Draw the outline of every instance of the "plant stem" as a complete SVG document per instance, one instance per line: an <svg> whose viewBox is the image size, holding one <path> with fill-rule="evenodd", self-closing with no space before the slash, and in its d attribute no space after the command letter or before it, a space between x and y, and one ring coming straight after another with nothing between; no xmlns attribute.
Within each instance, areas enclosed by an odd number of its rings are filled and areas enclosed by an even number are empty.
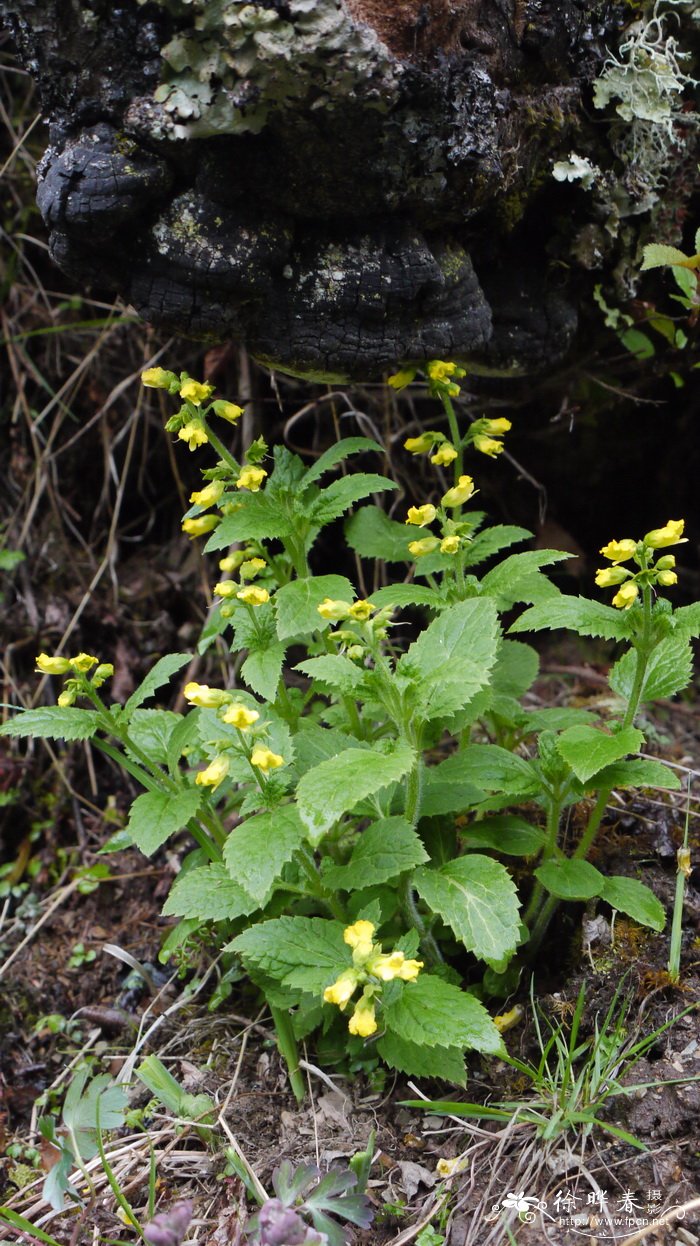
<svg viewBox="0 0 700 1246"><path fill-rule="evenodd" d="M454 461L454 483L456 484L463 473L464 455L462 439L455 411L451 400L445 393L440 397L447 416L452 442L457 452L457 457Z"/></svg>
<svg viewBox="0 0 700 1246"><path fill-rule="evenodd" d="M287 1067L290 1084L293 1092L298 1103L302 1103L305 1097L305 1088L303 1079L299 1066L299 1059L297 1042L294 1033L290 1014L284 1010L270 1005L270 1010L277 1036L278 1047Z"/></svg>
<svg viewBox="0 0 700 1246"><path fill-rule="evenodd" d="M542 850L541 863L545 862L553 856L558 845L558 836L561 813L561 797L558 791L552 793L548 806L546 839ZM529 928L541 908L545 893L543 885L536 879L526 910L522 919L525 925Z"/></svg>
<svg viewBox="0 0 700 1246"><path fill-rule="evenodd" d="M399 880L398 896L401 909L405 920L408 926L415 929L419 935L421 949L428 963L432 965L437 965L443 963L444 959L437 943L419 911L414 898L411 876L411 872L405 872Z"/></svg>
<svg viewBox="0 0 700 1246"><path fill-rule="evenodd" d="M311 885L311 894L328 908L334 918L344 923L348 920L344 907L336 897L323 886L314 858L313 852L309 846L305 844L301 848L299 856L300 863Z"/></svg>
<svg viewBox="0 0 700 1246"><path fill-rule="evenodd" d="M677 872L670 942L668 969L669 979L674 983L679 982L682 939L682 929L683 909L686 883L690 870L690 856L688 852L688 844L690 805L690 776L688 776L686 814L683 845L677 854Z"/></svg>
<svg viewBox="0 0 700 1246"><path fill-rule="evenodd" d="M240 465L216 434L212 431L211 427L203 415L200 416L210 444L215 451L228 467L230 467L237 475L240 471Z"/></svg>

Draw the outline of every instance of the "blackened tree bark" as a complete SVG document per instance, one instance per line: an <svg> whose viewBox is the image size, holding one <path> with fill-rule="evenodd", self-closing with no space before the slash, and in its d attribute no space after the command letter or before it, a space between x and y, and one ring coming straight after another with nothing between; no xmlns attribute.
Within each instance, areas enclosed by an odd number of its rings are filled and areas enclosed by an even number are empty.
<svg viewBox="0 0 700 1246"><path fill-rule="evenodd" d="M624 287L645 236L659 238L660 220L674 223L661 240L674 243L694 179L693 116L680 110L685 71L674 42L694 27L690 0L665 0L672 17L655 21L653 6L601 0L123 0L0 0L21 55L37 79L52 130L37 192L56 263L75 279L120 292L146 320L210 340L239 337L259 359L306 375L373 378L403 362L454 357L489 372L531 371L563 355L576 332L577 269L615 269ZM646 103L638 101L648 44L672 67L673 89L646 80ZM614 65L607 56L625 37L634 47Z"/></svg>

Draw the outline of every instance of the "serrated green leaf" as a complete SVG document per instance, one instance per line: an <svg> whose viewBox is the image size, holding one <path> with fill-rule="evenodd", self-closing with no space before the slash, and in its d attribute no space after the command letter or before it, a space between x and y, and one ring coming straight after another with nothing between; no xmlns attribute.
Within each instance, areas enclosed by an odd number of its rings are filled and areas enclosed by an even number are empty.
<svg viewBox="0 0 700 1246"><path fill-rule="evenodd" d="M337 728L326 728L308 719L302 719L294 736L295 756L295 768L299 777L307 771L350 747L361 747L360 742Z"/></svg>
<svg viewBox="0 0 700 1246"><path fill-rule="evenodd" d="M250 928L235 938L225 949L237 952L245 962L250 961L267 975L283 985L319 996L338 974L352 963L350 950L343 938L343 925L339 922L319 918L297 917L284 917L263 922Z"/></svg>
<svg viewBox="0 0 700 1246"><path fill-rule="evenodd" d="M231 878L225 866L221 862L193 868L176 878L162 911L164 916L176 916L197 919L201 921L224 921L252 913L257 906L245 890Z"/></svg>
<svg viewBox="0 0 700 1246"><path fill-rule="evenodd" d="M476 535L466 548L464 566L469 567L476 566L511 545L530 538L534 535L527 529L512 525L495 525Z"/></svg>
<svg viewBox="0 0 700 1246"><path fill-rule="evenodd" d="M148 756L151 761L160 765L167 764L170 740L175 729L179 728L183 718L174 712L160 709L136 709L132 714L128 729L129 739L133 745Z"/></svg>
<svg viewBox="0 0 700 1246"><path fill-rule="evenodd" d="M415 530L409 530L406 525L391 519L378 507L368 507L360 509L346 524L345 533L347 541L351 548L363 557L372 559L380 558L387 562L407 562L412 559L408 551L408 543L415 538Z"/></svg>
<svg viewBox="0 0 700 1246"><path fill-rule="evenodd" d="M670 790L679 790L682 784L674 771L663 763L652 759L633 759L615 763L599 773L595 777L596 786L600 788L606 787L617 788L637 787L660 788Z"/></svg>
<svg viewBox="0 0 700 1246"><path fill-rule="evenodd" d="M264 812L246 820L231 831L225 843L223 851L224 861L231 877L261 906L266 900L276 879L280 877L284 865L290 861L305 838L305 830L294 805L284 805L271 812Z"/></svg>
<svg viewBox="0 0 700 1246"><path fill-rule="evenodd" d="M176 793L153 791L142 794L132 804L127 825L125 829L135 844L145 855L150 856L171 836L183 829L196 814L202 801L202 791L196 788L188 788Z"/></svg>
<svg viewBox="0 0 700 1246"><path fill-rule="evenodd" d="M0 735L23 738L28 737L48 739L61 739L68 741L89 739L96 734L99 727L99 718L97 712L83 709L54 706L46 706L23 711L0 727Z"/></svg>
<svg viewBox="0 0 700 1246"><path fill-rule="evenodd" d="M557 739L557 750L583 784L601 770L631 753L637 752L644 742L643 733L636 728L627 727L612 736L591 726L581 725L568 728Z"/></svg>
<svg viewBox="0 0 700 1246"><path fill-rule="evenodd" d="M688 606L678 608L673 612L673 617L676 634L683 633L686 637L691 639L700 636L700 600Z"/></svg>
<svg viewBox="0 0 700 1246"><path fill-rule="evenodd" d="M688 685L692 677L693 655L689 639L673 634L660 642L651 653L642 685L641 700L646 701L669 697L682 690ZM614 691L629 701L637 668L638 655L636 650L630 649L615 665L609 674L609 682Z"/></svg>
<svg viewBox="0 0 700 1246"><path fill-rule="evenodd" d="M314 681L318 681L343 694L354 692L362 682L365 676L365 671L348 658L342 655L335 655L331 654L303 661L294 668L306 674Z"/></svg>
<svg viewBox="0 0 700 1246"><path fill-rule="evenodd" d="M474 996L435 976L422 972L415 982L407 983L396 1001L386 1006L383 1016L388 1030L402 1039L422 1047L445 1047L470 1048L490 1054L500 1054L503 1049L502 1039L488 1012Z"/></svg>
<svg viewBox="0 0 700 1246"><path fill-rule="evenodd" d="M322 763L304 775L297 788L297 802L302 820L307 827L313 843L317 843L338 818L352 809L361 801L404 777L415 763L415 753L407 744L399 742L392 753L384 754L353 747Z"/></svg>
<svg viewBox="0 0 700 1246"><path fill-rule="evenodd" d="M495 694L516 698L523 696L530 688L537 677L539 670L539 656L531 646L523 642L508 640L504 640L499 647L496 663L493 670L491 683Z"/></svg>
<svg viewBox="0 0 700 1246"><path fill-rule="evenodd" d="M515 950L519 939L520 921L516 888L510 875L504 866L492 858L470 853L435 870L420 868L415 871L413 881L418 892L431 909L445 921L469 951L484 960L497 961Z"/></svg>
<svg viewBox="0 0 700 1246"><path fill-rule="evenodd" d="M422 796L420 811L421 818L434 817L450 813L461 813L480 803L484 798L484 792L471 783L459 782L445 782L432 778L439 768L427 769Z"/></svg>
<svg viewBox="0 0 700 1246"><path fill-rule="evenodd" d="M229 515L224 516L209 538L204 548L205 553L214 552L235 543L248 540L282 538L287 536L291 530L292 520L289 510L282 499L271 496L266 492L242 494L240 501L240 509Z"/></svg>
<svg viewBox="0 0 700 1246"><path fill-rule="evenodd" d="M397 673L412 680L414 691L414 712L417 718L425 722L435 718L448 716L462 709L489 682L500 642L500 631L495 604L491 600L478 598L459 602L443 611L421 634L397 664Z"/></svg>
<svg viewBox="0 0 700 1246"><path fill-rule="evenodd" d="M666 914L663 906L651 889L638 880L621 876L607 877L600 897L613 907L639 923L661 933L666 923Z"/></svg>
<svg viewBox="0 0 700 1246"><path fill-rule="evenodd" d="M376 1044L378 1053L389 1067L414 1076L439 1078L460 1086L466 1085L466 1074L463 1048L418 1045L388 1030Z"/></svg>
<svg viewBox="0 0 700 1246"><path fill-rule="evenodd" d="M286 650L283 642L277 642L258 649L251 649L241 668L241 676L249 687L260 697L264 700L271 701L275 699L281 675Z"/></svg>
<svg viewBox="0 0 700 1246"><path fill-rule="evenodd" d="M534 590L534 600L538 599L538 589L542 588L539 576L533 580L533 573L537 573L541 568L572 557L569 553L552 550L532 550L510 555L484 576L481 582L482 593L497 599L501 609L508 608L516 602L529 600ZM560 595L559 590L548 581L548 585L556 598Z"/></svg>
<svg viewBox="0 0 700 1246"><path fill-rule="evenodd" d="M394 490L398 487L395 482L384 476L368 473L355 473L336 480L324 490L310 508L309 519L315 526L322 526L339 517L356 502L374 493L390 490Z"/></svg>
<svg viewBox="0 0 700 1246"><path fill-rule="evenodd" d="M641 266L641 271L647 271L658 267L675 266L686 268L698 267L698 257L689 257L676 247L664 244L651 243L644 246L643 253L643 262Z"/></svg>
<svg viewBox="0 0 700 1246"><path fill-rule="evenodd" d="M549 707L548 708L524 711L518 720L518 729L527 734L546 730L554 732L561 731L573 726L584 725L594 726L597 717L591 712L577 708Z"/></svg>
<svg viewBox="0 0 700 1246"><path fill-rule="evenodd" d="M544 831L532 825L517 815L500 815L471 823L460 832L460 838L465 848L470 852L475 848L487 848L507 855L518 856L530 856L538 852L544 844L545 838Z"/></svg>
<svg viewBox="0 0 700 1246"><path fill-rule="evenodd" d="M365 829L354 848L349 862L343 866L333 866L324 871L324 883L334 890L355 890L381 884L428 860L428 855L419 837L409 822L399 816L376 821Z"/></svg>
<svg viewBox="0 0 700 1246"><path fill-rule="evenodd" d="M424 606L437 611L444 609L446 605L444 596L432 589L414 584L389 585L376 591L369 599L378 609L387 606L403 607L410 606Z"/></svg>
<svg viewBox="0 0 700 1246"><path fill-rule="evenodd" d="M324 575L295 580L279 589L274 598L277 621L277 634L280 641L327 628L329 623L320 616L317 608L326 597L352 602L356 595L355 591L348 578L338 575Z"/></svg>
<svg viewBox="0 0 700 1246"><path fill-rule="evenodd" d="M128 699L124 707L124 713L128 719L137 707L145 701L155 695L157 690L169 682L173 675L192 660L192 655L183 653L166 654L155 663L142 682Z"/></svg>
<svg viewBox="0 0 700 1246"><path fill-rule="evenodd" d="M510 628L509 634L530 631L564 629L576 631L579 635L621 640L629 638L632 633L632 624L629 611L621 611L609 606L580 597L576 598L560 595L556 600L533 606L524 612Z"/></svg>
<svg viewBox="0 0 700 1246"><path fill-rule="evenodd" d="M558 898L571 901L576 900L587 900L602 894L606 879L592 864L584 860L564 859L547 861L535 871L535 876L545 889Z"/></svg>
<svg viewBox="0 0 700 1246"><path fill-rule="evenodd" d="M508 750L495 745L473 744L449 757L432 771L434 778L444 781L464 781L491 792L501 792L507 795L518 796L537 795L540 791L540 783L536 773L529 762Z"/></svg>
<svg viewBox="0 0 700 1246"><path fill-rule="evenodd" d="M374 451L384 454L383 447L375 441L367 437L357 436L343 439L332 446L322 454L313 466L305 473L302 484L302 489L317 480L326 472L352 455L365 451Z"/></svg>

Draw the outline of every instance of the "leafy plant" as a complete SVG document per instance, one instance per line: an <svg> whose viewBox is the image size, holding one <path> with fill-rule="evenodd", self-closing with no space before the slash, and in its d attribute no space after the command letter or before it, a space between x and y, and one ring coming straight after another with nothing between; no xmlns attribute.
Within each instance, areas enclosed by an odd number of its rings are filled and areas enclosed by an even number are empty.
<svg viewBox="0 0 700 1246"><path fill-rule="evenodd" d="M79 1193L70 1180L71 1173L77 1166L90 1188L91 1182L84 1163L98 1155L101 1146L100 1131L118 1128L122 1125L127 1101L126 1093L113 1083L108 1074L101 1074L88 1082L89 1070L84 1066L76 1072L65 1096L62 1111L62 1128L57 1129L55 1117L45 1115L38 1122L41 1135L54 1150L54 1162L45 1180L42 1193L45 1200L56 1210L62 1210L67 1195L79 1202Z"/></svg>
<svg viewBox="0 0 700 1246"><path fill-rule="evenodd" d="M246 1230L247 1241L261 1246L345 1246L347 1236L337 1221L344 1221L362 1228L369 1228L373 1215L370 1203L363 1194L352 1193L358 1180L354 1172L333 1169L324 1176L313 1166L293 1167L290 1161L284 1161L271 1177L276 1197L267 1200L248 1223Z"/></svg>

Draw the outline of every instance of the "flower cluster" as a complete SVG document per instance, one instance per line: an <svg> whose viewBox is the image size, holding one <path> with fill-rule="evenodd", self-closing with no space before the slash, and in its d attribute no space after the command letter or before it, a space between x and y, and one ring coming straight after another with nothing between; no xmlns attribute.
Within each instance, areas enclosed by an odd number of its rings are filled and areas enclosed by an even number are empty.
<svg viewBox="0 0 700 1246"><path fill-rule="evenodd" d="M403 952L397 949L389 953L383 953L381 943L374 943L375 925L368 920L359 920L344 930L344 941L352 950L352 966L341 973L334 983L324 990L323 1002L337 1005L342 1012L350 1002L359 986L363 988L361 996L355 1003L354 1010L348 1024L349 1033L361 1037L369 1037L377 1031L374 999L381 991L382 984L397 979L407 982L415 980L423 966L423 962L406 958Z"/></svg>
<svg viewBox="0 0 700 1246"><path fill-rule="evenodd" d="M459 508L475 494L474 479L468 475L460 475L455 485L446 491L437 507L430 503L408 509L405 524L425 529L438 520L440 524L441 536L430 535L411 541L408 546L408 550L416 559L439 550L443 554L451 556L457 554L471 526L447 515L446 510Z"/></svg>
<svg viewBox="0 0 700 1246"><path fill-rule="evenodd" d="M598 570L595 577L597 587L617 587L618 591L612 599L612 604L621 609L629 609L637 599L641 589L651 586L670 587L678 583L674 555L663 555L654 562L655 551L688 541L683 535L684 520L669 520L662 528L651 530L639 542L628 538L611 541L599 551L613 565ZM635 562L640 569L636 572L621 564Z"/></svg>
<svg viewBox="0 0 700 1246"><path fill-rule="evenodd" d="M345 656L355 660L364 659L375 640L381 640L386 637L392 612L390 606L379 610L370 602L364 599L359 599L353 603L340 599L333 599L326 597L316 609L320 617L329 622L346 624L343 628L330 632L329 637L341 645Z"/></svg>
<svg viewBox="0 0 700 1246"><path fill-rule="evenodd" d="M178 395L184 401L180 411L166 423L166 430L177 433L178 438L184 441L192 451L209 442L209 434L204 416L211 410L219 417L233 424L243 415L243 408L224 400L208 401L215 390L212 385L194 380L184 371L179 376L173 372L159 367L151 367L141 374L142 385L151 388L163 389L172 395ZM202 409L204 403L208 403L205 413Z"/></svg>
<svg viewBox="0 0 700 1246"><path fill-rule="evenodd" d="M228 775L231 764L230 751L241 753L254 769L264 776L285 764L284 758L263 744L250 738L251 731L260 720L260 712L245 704L234 692L191 681L184 687L183 694L188 703L194 707L216 710L222 723L235 728L238 733L238 741L233 740L217 741L216 746L220 750L204 770L198 772L195 781L197 785L216 790ZM260 727L264 732L264 724Z"/></svg>
<svg viewBox="0 0 700 1246"><path fill-rule="evenodd" d="M427 379L430 392L437 397L446 397L450 398L458 396L460 392L460 387L456 382L456 378L461 379L466 375L466 371L455 363L439 360L433 360L428 362L422 370ZM388 383L390 387L398 391L406 387L414 381L419 371L418 367L407 367L388 377Z"/></svg>
<svg viewBox="0 0 700 1246"><path fill-rule="evenodd" d="M82 652L75 657L68 658L40 653L36 658L36 670L45 675L64 675L72 673L72 677L66 680L64 687L58 698L58 705L65 708L73 705L79 695L84 694L90 689L97 690L114 674L114 666L109 663L100 663L98 657ZM94 671L89 681L86 677L90 671Z"/></svg>

